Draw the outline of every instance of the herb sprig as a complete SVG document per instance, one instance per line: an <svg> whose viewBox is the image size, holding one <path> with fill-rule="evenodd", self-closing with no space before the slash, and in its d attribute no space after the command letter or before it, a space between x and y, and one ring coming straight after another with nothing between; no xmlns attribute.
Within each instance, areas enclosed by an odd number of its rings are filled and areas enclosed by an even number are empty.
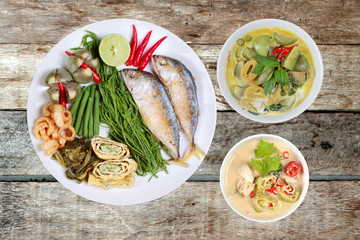
<svg viewBox="0 0 360 240"><path fill-rule="evenodd" d="M254 56L253 59L255 59L258 63L254 68L252 72L253 73L259 75L263 74L265 72L270 68L277 68L269 78L265 81L263 85L264 87L265 95L269 95L273 89L274 89L276 84L278 83L282 86L284 86L289 83L289 78L288 74L286 70L282 68L279 61L273 58L259 55L260 56Z"/></svg>
<svg viewBox="0 0 360 240"><path fill-rule="evenodd" d="M275 148L273 143L270 143L263 140L260 140L260 142L254 152L256 158L252 158L249 164L253 167L261 174L265 175L273 171L278 171L281 167L280 160L280 156L277 156L277 149Z"/></svg>

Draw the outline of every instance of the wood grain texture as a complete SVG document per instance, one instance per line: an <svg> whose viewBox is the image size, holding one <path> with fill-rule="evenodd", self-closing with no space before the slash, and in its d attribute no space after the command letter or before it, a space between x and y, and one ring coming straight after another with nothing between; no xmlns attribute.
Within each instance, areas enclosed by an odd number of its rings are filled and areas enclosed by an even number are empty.
<svg viewBox="0 0 360 240"><path fill-rule="evenodd" d="M266 133L278 135L287 139L297 146L304 156L307 161L311 175L360 175L360 167L359 163L360 153L360 113L318 113L306 112L294 119L281 124L261 124L245 119L235 112L218 112L216 129L214 138L209 151L206 157L195 174L198 175L218 175L222 161L226 154L235 143L248 136L261 133ZM43 167L33 148L29 135L27 127L25 111L1 111L0 128L0 175L49 175L48 171ZM21 145L21 151L18 150Z"/></svg>
<svg viewBox="0 0 360 240"><path fill-rule="evenodd" d="M57 183L0 183L2 189L0 211L1 226L0 239L7 239L35 239L163 239L308 239L360 239L360 181L324 182L319 182L310 182L309 190L304 201L296 211L285 219L272 223L261 224L246 220L235 213L226 203L221 193L219 183L215 182L209 182L185 183L173 192L157 200L139 205L125 207L104 205L87 200L74 194Z"/></svg>
<svg viewBox="0 0 360 240"><path fill-rule="evenodd" d="M268 2L259 0L249 1L194 1L190 0L182 1L133 1L115 1L111 0L105 1L92 0L84 1L17 1L5 0L0 3L1 12L0 29L5 29L0 36L0 43L48 43L56 43L63 37L78 28L96 21L115 18L135 18L157 24L173 32L187 42L223 44L229 35L238 28L251 21L264 18L276 18L290 21L301 27L311 35L318 44L360 44L360 2L356 0L346 1L333 0L329 1L316 0L312 1L300 0L283 1L279 0Z"/></svg>
<svg viewBox="0 0 360 240"><path fill-rule="evenodd" d="M324 77L321 90L316 100L309 108L313 110L322 109L326 110L343 109L351 110L360 109L360 67L360 46L346 45L324 45L319 47L324 61ZM26 109L28 94L32 80L41 61L54 45L52 44L0 44L0 109ZM227 110L231 109L225 100L220 91L217 81L216 71L217 59L221 49L222 45L207 45L189 44L199 56L208 70L210 76L215 90L218 110Z"/></svg>

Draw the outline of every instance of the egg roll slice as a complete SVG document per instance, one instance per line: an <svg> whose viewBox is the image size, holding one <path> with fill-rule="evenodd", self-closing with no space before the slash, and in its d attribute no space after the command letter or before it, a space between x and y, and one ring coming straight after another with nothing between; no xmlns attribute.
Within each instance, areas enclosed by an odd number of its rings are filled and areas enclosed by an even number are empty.
<svg viewBox="0 0 360 240"><path fill-rule="evenodd" d="M125 158L127 159L108 160L95 164L93 169L89 176L88 180L88 184L97 186L103 188L107 189L112 187L123 188L129 188L134 186L135 178L135 173L137 169L137 164L135 160Z"/></svg>
<svg viewBox="0 0 360 240"><path fill-rule="evenodd" d="M124 178L121 179L105 180L102 179L94 176L94 174L90 173L88 177L88 184L91 185L101 188L105 189L114 188L132 188L135 184L135 173L128 175Z"/></svg>
<svg viewBox="0 0 360 240"><path fill-rule="evenodd" d="M130 151L127 145L108 139L98 136L92 138L91 143L93 150L98 157L104 160L113 160L122 158L126 158L130 155Z"/></svg>

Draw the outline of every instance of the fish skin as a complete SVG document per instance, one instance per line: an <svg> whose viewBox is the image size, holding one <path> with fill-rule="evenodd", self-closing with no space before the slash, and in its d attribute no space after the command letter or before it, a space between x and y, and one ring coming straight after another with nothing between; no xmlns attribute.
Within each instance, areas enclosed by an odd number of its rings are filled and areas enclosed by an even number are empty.
<svg viewBox="0 0 360 240"><path fill-rule="evenodd" d="M153 55L151 59L153 64L155 73L164 85L168 93L181 127L183 131L190 143L192 150L195 145L194 140L195 132L197 127L199 115L199 106L196 91L196 86L194 80L194 78L189 70L178 60L163 56L157 55Z"/></svg>
<svg viewBox="0 0 360 240"><path fill-rule="evenodd" d="M135 69L123 69L120 73L137 106L142 117L145 123L154 136L166 146L173 158L173 160L177 160L180 156L179 151L180 133L180 127L170 100L164 87L157 77L148 72Z"/></svg>

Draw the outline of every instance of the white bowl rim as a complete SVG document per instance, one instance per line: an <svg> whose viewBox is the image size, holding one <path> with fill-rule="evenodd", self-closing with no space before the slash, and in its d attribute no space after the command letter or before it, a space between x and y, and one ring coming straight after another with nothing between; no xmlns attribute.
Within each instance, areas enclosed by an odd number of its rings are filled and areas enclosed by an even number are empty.
<svg viewBox="0 0 360 240"><path fill-rule="evenodd" d="M240 141L233 146L226 155L221 166L220 173L220 186L222 194L226 201L229 206L238 214L246 219L257 222L272 222L277 221L286 217L293 213L301 204L305 198L308 190L309 184L309 172L308 167L306 161L304 157L298 148L292 143L284 138L276 135L268 134L256 134L258 135L253 135L245 138ZM234 153L240 146L246 142L253 140L259 140L261 139L275 141L284 144L291 149L292 152L294 152L300 162L301 162L303 170L303 189L298 201L294 205L290 211L283 215L272 219L258 219L250 217L240 212L231 202L227 195L224 184L225 175L227 167L230 161L231 157Z"/></svg>
<svg viewBox="0 0 360 240"><path fill-rule="evenodd" d="M277 123L286 121L296 117L305 111L315 100L321 88L323 77L323 62L320 51L314 40L310 37L308 33L298 26L288 21L277 19L262 19L253 21L246 24L237 29L227 40L220 51L217 64L217 80L222 94L229 105L242 116L254 121L265 123ZM277 115L255 115L243 109L231 94L226 82L226 61L229 51L231 50L237 39L243 36L249 31L268 26L272 26L284 28L297 34L308 46L313 58L315 67L316 75L310 91L305 99L295 108L290 111Z"/></svg>

